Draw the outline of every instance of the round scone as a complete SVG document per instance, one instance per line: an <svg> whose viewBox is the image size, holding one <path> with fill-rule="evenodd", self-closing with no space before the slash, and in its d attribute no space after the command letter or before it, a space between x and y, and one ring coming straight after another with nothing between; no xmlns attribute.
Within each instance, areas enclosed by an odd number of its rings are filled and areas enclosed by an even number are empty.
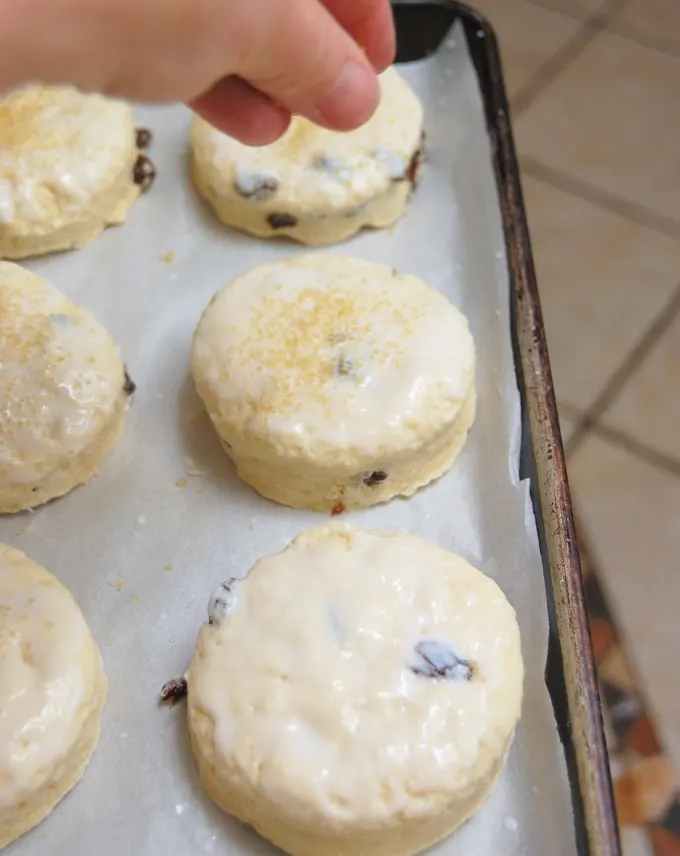
<svg viewBox="0 0 680 856"><path fill-rule="evenodd" d="M98 741L100 721L106 694L106 680L99 651L79 608L68 591L49 573L19 551L0 543L0 733L0 850L44 819L81 777Z"/></svg>
<svg viewBox="0 0 680 856"><path fill-rule="evenodd" d="M332 254L297 257L283 262L256 267L219 291L201 318L194 337L192 364L197 390L240 476L264 496L290 506L337 513L346 509L367 507L399 495L406 496L446 472L463 446L475 413L474 346L466 319L445 297L414 276L403 275L386 266Z"/></svg>
<svg viewBox="0 0 680 856"><path fill-rule="evenodd" d="M81 247L94 238L107 226L121 224L140 191L149 181L152 171L150 160L140 153L131 110L126 103L90 94L83 94L69 87L30 86L11 92L0 103L0 258L15 259Z"/></svg>
<svg viewBox="0 0 680 856"><path fill-rule="evenodd" d="M134 385L128 376L112 338L88 311L74 304L44 279L13 263L0 261L0 466L0 513L15 512L40 505L90 480L120 438Z"/></svg>
<svg viewBox="0 0 680 856"><path fill-rule="evenodd" d="M194 118L191 132L192 170L196 187L224 223L259 237L286 236L307 245L322 245L343 241L365 227L387 227L401 217L416 181L422 159L423 121L422 107L414 92L396 70L390 68L380 76L381 101L375 114L362 128L350 133L338 133L321 128L302 117L294 117L286 134L273 144L258 148L249 147L220 132L199 117Z"/></svg>
<svg viewBox="0 0 680 856"><path fill-rule="evenodd" d="M227 581L215 594L187 676L189 726L203 786L218 804L293 856L411 856L445 837L477 811L501 772L520 715L523 677L520 637L514 611L496 584L462 559L417 537L330 524L298 536L282 553L258 561L244 581Z"/></svg>

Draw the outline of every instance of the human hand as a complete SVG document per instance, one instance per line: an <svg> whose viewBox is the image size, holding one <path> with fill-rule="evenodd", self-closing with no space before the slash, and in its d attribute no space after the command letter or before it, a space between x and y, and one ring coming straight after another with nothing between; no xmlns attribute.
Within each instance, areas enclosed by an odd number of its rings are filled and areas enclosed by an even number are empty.
<svg viewBox="0 0 680 856"><path fill-rule="evenodd" d="M376 74L392 62L394 51L394 31L388 0L0 0L0 89L30 80L48 83L70 83L83 89L142 101L184 101L225 132L251 144L264 145L284 133L293 112L334 130L352 130L369 118L377 104L379 92Z"/></svg>

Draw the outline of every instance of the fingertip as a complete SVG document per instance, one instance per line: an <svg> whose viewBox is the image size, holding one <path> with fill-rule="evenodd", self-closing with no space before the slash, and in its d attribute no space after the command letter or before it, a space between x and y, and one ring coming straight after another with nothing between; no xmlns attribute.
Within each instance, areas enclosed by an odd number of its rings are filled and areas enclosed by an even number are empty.
<svg viewBox="0 0 680 856"><path fill-rule="evenodd" d="M376 73L368 64L352 59L348 59L330 87L314 105L313 114L308 117L334 130L345 131L354 130L369 120L377 108L380 98L380 88Z"/></svg>
<svg viewBox="0 0 680 856"><path fill-rule="evenodd" d="M272 103L259 105L249 110L247 115L235 116L226 109L215 113L211 121L220 131L233 137L246 145L254 147L260 147L272 144L285 134L291 122L291 113L283 110Z"/></svg>
<svg viewBox="0 0 680 856"><path fill-rule="evenodd" d="M376 72L380 73L393 63L396 53L396 36L393 11L389 0L326 0L320 0L323 4L361 48Z"/></svg>
<svg viewBox="0 0 680 856"><path fill-rule="evenodd" d="M386 50L378 54L377 53L372 61L373 67L378 75L381 74L394 64L396 53L396 44L393 49Z"/></svg>
<svg viewBox="0 0 680 856"><path fill-rule="evenodd" d="M221 131L249 146L263 146L273 143L285 133L291 121L291 113L283 107L239 78L229 77L220 81L209 91L191 102L190 106L207 121Z"/></svg>
<svg viewBox="0 0 680 856"><path fill-rule="evenodd" d="M373 26L369 29L370 39L367 49L367 55L377 73L381 73L394 63L396 57L397 45L393 14L389 5L386 10L382 7L377 11L372 22Z"/></svg>

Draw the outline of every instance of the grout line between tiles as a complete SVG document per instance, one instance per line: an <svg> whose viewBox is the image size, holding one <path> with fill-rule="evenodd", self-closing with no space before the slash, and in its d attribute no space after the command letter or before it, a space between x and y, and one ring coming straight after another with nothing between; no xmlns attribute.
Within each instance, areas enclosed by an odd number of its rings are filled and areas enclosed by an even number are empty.
<svg viewBox="0 0 680 856"><path fill-rule="evenodd" d="M584 416L577 424L569 439L564 441L565 455L568 461L586 440L591 437L596 437L626 452L637 460L680 478L680 459L671 456L640 441L621 430L604 424L593 422Z"/></svg>
<svg viewBox="0 0 680 856"><path fill-rule="evenodd" d="M519 159L522 170L528 174L572 195L583 199L676 240L680 240L680 223L643 206L625 199L547 165L528 155L520 155Z"/></svg>
<svg viewBox="0 0 680 856"><path fill-rule="evenodd" d="M626 22L619 21L614 18L607 23L605 28L607 32L617 35L646 48L650 49L674 58L680 58L680 45L679 43L649 34L640 28Z"/></svg>
<svg viewBox="0 0 680 856"><path fill-rule="evenodd" d="M588 46L603 30L610 16L615 13L626 0L607 0L602 7L582 20L582 24L572 37L549 58L542 65L527 83L523 85L515 97L511 99L511 107L513 114L517 115L531 105L554 81ZM561 14L553 9L557 14Z"/></svg>
<svg viewBox="0 0 680 856"><path fill-rule="evenodd" d="M588 411L585 417L592 422L597 422L661 337L668 329L680 311L680 285L678 285L673 295L642 337L636 346L634 346L597 399Z"/></svg>
<svg viewBox="0 0 680 856"><path fill-rule="evenodd" d="M531 5L584 23L595 18L604 23L617 11L620 4L614 4L603 2L598 9L590 9L576 5L572 5L566 0L560 3L543 0L528 0Z"/></svg>
<svg viewBox="0 0 680 856"><path fill-rule="evenodd" d="M590 427L591 433L628 452L635 457L657 468L671 473L680 478L680 460L666 454L646 445L618 429L603 424L592 424Z"/></svg>
<svg viewBox="0 0 680 856"><path fill-rule="evenodd" d="M645 47L675 58L680 58L680 42L651 33L634 24L618 19L617 14L626 4L627 0L609 6L605 5L596 10L590 10L580 7L570 7L567 3L563 4L553 3L542 0L527 0L530 4L538 8L578 21L601 27L610 33L614 34Z"/></svg>
<svg viewBox="0 0 680 856"><path fill-rule="evenodd" d="M512 113L517 116L531 105L583 51L594 39L602 31L585 21L572 37L548 59L510 101Z"/></svg>
<svg viewBox="0 0 680 856"><path fill-rule="evenodd" d="M565 402L558 402L558 409L560 416L565 417L576 424L583 416L583 411L575 406Z"/></svg>
<svg viewBox="0 0 680 856"><path fill-rule="evenodd" d="M568 440L565 441L564 446L565 457L569 459L573 456L583 443L590 432L592 426L588 421L587 417L583 417L577 424Z"/></svg>
<svg viewBox="0 0 680 856"><path fill-rule="evenodd" d="M680 283L671 297L635 346L631 350L611 377L600 394L586 412L582 420L577 426L566 447L566 454L572 456L583 442L589 430L612 431L612 435L627 436L599 424L600 419L660 339L680 313ZM658 461L664 456L630 438L626 438L630 441L628 449L643 448Z"/></svg>

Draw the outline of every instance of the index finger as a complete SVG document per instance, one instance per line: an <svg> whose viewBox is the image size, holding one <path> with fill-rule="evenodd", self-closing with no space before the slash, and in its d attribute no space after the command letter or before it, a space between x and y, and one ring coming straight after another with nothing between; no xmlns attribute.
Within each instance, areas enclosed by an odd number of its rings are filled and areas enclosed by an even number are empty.
<svg viewBox="0 0 680 856"><path fill-rule="evenodd" d="M382 71L393 62L396 49L396 39L393 18L389 0L320 0L330 13L352 37L365 52L369 60L377 71Z"/></svg>

